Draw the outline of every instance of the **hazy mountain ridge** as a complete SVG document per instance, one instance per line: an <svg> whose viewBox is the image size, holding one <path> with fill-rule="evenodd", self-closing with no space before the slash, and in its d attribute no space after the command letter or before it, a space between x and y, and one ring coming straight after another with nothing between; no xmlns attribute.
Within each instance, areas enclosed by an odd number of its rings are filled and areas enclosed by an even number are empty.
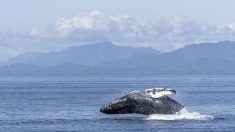
<svg viewBox="0 0 235 132"><path fill-rule="evenodd" d="M82 46L80 47L71 47L60 52L44 53L26 53L10 60L12 64L0 68L0 74L59 74L63 75L68 74L80 75L89 74L152 74L235 74L235 42L225 41L223 42L213 43L195 44L167 53L162 53L150 48L134 48L114 45L109 42L100 43ZM26 62L18 62L24 60L25 58ZM36 64L35 61L39 61Z"/></svg>
<svg viewBox="0 0 235 132"><path fill-rule="evenodd" d="M76 47L71 47L66 49L59 52L51 52L47 53L35 52L26 53L18 56L4 63L6 65L17 63L21 63L37 65L42 66L54 66L59 64L68 63L72 63L82 65L93 66L109 61L115 61L128 58L136 54L141 53L149 53L157 55L162 53L158 51L151 48L133 48L125 46L118 46L113 44L109 42L100 42L102 43L98 43L87 45Z"/></svg>

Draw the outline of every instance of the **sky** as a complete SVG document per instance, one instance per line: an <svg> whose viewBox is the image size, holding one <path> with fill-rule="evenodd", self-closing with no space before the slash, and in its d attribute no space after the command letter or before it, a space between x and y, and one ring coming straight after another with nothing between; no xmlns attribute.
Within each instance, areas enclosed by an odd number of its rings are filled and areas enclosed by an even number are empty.
<svg viewBox="0 0 235 132"><path fill-rule="evenodd" d="M61 50L71 46L78 46L84 44L107 40L117 44L136 47L151 47L163 51L171 51L184 46L188 44L213 41L233 40L235 33L235 19L234 15L235 9L235 0L144 0L66 0L6 0L0 0L0 53L0 61L3 61L22 53L33 51L41 51L45 52Z"/></svg>

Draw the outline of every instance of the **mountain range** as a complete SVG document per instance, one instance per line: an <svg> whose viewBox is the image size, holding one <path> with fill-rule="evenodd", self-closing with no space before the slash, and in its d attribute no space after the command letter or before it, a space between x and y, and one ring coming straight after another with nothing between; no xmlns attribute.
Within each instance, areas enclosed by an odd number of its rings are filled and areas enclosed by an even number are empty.
<svg viewBox="0 0 235 132"><path fill-rule="evenodd" d="M231 41L226 41L214 43L210 43L192 44L171 52L163 53L151 48L136 48L124 46L119 46L106 41L77 47L71 47L59 52L48 52L50 53L36 52L24 53L9 60L1 63L0 72L1 75L51 75L81 75L94 74L98 75L103 74L133 75L140 74L156 75L163 74L202 74L235 74L235 42Z"/></svg>

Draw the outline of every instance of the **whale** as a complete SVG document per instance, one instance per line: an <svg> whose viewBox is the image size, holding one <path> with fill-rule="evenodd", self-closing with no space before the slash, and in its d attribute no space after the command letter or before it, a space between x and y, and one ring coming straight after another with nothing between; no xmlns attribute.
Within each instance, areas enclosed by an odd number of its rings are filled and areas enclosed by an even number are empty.
<svg viewBox="0 0 235 132"><path fill-rule="evenodd" d="M119 98L112 101L104 105L100 108L100 112L107 114L129 114L133 113L140 114L148 115L155 114L166 114L166 115L170 114L174 114L184 108L184 106L179 103L168 96L171 95L176 94L176 90L168 88L150 88L152 89L148 89L141 91L132 91Z"/></svg>

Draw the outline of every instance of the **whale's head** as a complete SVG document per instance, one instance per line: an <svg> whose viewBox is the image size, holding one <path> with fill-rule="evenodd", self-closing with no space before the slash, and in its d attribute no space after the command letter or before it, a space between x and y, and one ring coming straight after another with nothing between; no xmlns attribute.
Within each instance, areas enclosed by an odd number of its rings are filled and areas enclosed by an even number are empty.
<svg viewBox="0 0 235 132"><path fill-rule="evenodd" d="M118 99L107 104L103 106L100 110L100 112L108 114L118 114L129 113L130 111L128 103L128 99L124 97L119 99Z"/></svg>

